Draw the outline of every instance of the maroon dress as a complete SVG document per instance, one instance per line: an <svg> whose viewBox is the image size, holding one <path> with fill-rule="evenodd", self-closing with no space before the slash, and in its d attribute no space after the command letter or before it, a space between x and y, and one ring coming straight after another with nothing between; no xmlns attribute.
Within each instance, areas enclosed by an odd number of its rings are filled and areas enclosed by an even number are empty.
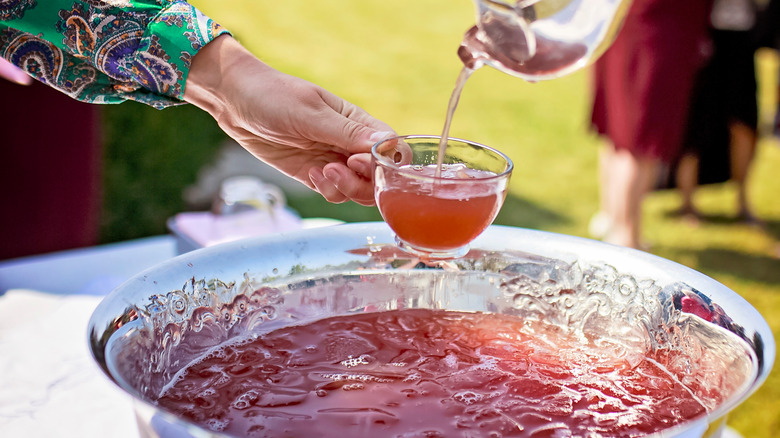
<svg viewBox="0 0 780 438"><path fill-rule="evenodd" d="M0 78L0 98L4 109L0 123L0 203L2 210L0 217L0 260L97 244L100 206L101 158L101 145L99 133L99 106L76 101L64 94L37 81L28 86L19 85Z"/></svg>
<svg viewBox="0 0 780 438"><path fill-rule="evenodd" d="M609 138L616 149L629 151L637 157L655 158L667 163L675 159L680 150L688 112L691 91L697 72L708 56L708 26L711 0L634 0L624 24L614 43L596 63L593 70L594 76L592 123L598 133Z"/></svg>

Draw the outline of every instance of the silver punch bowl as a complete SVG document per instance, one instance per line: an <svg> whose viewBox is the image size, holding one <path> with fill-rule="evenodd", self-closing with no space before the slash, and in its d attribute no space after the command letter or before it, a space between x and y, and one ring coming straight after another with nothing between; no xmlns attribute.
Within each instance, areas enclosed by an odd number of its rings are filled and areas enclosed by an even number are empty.
<svg viewBox="0 0 780 438"><path fill-rule="evenodd" d="M97 307L88 325L91 353L108 378L134 398L140 434L145 437L218 437L226 435L161 409L155 401L183 368L221 344L286 327L304 324L334 316L412 308L497 313L527 319L551 321L590 340L602 336L613 340L634 339L649 348L691 352L685 372L689 378L710 379L722 386L723 399L704 414L653 434L665 437L715 437L730 411L749 396L764 382L775 360L775 342L765 319L739 295L713 279L681 265L646 253L575 237L512 227L492 226L472 244L470 252L462 258L445 262L427 263L397 249L392 231L383 223L361 223L292 232L224 244L184 254L137 275L110 293ZM697 369L702 352L714 354L725 375ZM265 430L262 436L274 436L273 430Z"/></svg>

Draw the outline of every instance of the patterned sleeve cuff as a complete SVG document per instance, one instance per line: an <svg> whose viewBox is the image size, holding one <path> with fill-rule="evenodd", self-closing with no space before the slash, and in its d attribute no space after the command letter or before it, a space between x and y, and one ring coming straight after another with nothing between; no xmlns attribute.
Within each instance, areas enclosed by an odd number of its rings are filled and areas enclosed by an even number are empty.
<svg viewBox="0 0 780 438"><path fill-rule="evenodd" d="M138 84L155 93L182 100L184 92L184 86L190 68L192 57L203 47L218 36L229 32L190 4L183 2L176 2L161 11L148 26L134 59L132 69L132 76Z"/></svg>

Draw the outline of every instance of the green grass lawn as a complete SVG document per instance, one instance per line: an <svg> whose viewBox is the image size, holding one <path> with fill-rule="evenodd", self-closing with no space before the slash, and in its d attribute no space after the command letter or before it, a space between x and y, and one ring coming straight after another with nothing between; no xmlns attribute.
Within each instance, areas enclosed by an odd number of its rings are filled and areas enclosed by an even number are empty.
<svg viewBox="0 0 780 438"><path fill-rule="evenodd" d="M473 22L473 5L467 0L399 0L388 2L357 0L322 1L200 0L192 2L229 29L256 55L277 68L316 83L367 110L403 134L440 134L447 102L461 66L455 53L463 33ZM511 156L516 166L508 198L496 223L586 236L588 219L598 206L596 155L599 141L588 132L589 106L588 71L557 80L534 85L487 68L475 72L465 89L450 134L497 147ZM757 214L768 222L765 231L733 222L735 191L728 183L703 188L696 199L709 219L695 228L667 215L679 201L673 190L654 193L647 202L645 212L646 235L654 253L706 273L738 292L762 312L780 339L780 201L780 177L780 145L776 140L762 139L750 187ZM103 235L104 242L165 232L164 219L184 208L180 189L194 181L198 167L210 160L223 136L207 116L193 108L176 108L160 112L131 103L105 108L107 148L106 201ZM775 372L758 392L732 414L730 424L749 438L780 437L780 373ZM291 198L289 203L305 217L328 216L350 221L379 220L376 209L349 204L333 205L313 196ZM777 57L764 52L761 73L764 80L777 76ZM761 104L764 113L775 105L771 94L762 94Z"/></svg>

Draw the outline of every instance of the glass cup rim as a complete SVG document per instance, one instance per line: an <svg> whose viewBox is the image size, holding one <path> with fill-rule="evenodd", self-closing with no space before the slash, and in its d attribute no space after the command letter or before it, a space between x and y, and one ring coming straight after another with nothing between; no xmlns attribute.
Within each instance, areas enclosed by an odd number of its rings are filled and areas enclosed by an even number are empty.
<svg viewBox="0 0 780 438"><path fill-rule="evenodd" d="M494 153L504 159L507 164L506 168L501 172L494 175L464 178L460 178L428 176L422 176L415 172L405 170L394 163L389 162L378 152L378 148L381 144L391 140L424 139L431 139L440 140L442 135L402 135L382 139L374 144L371 149L373 161L379 165L405 175L409 175L413 176L417 179L434 181L439 180L451 182L466 181L486 181L505 177L511 174L514 167L514 163L506 154L495 148L474 141L453 137L448 137L447 141L456 141L476 146L487 150Z"/></svg>

